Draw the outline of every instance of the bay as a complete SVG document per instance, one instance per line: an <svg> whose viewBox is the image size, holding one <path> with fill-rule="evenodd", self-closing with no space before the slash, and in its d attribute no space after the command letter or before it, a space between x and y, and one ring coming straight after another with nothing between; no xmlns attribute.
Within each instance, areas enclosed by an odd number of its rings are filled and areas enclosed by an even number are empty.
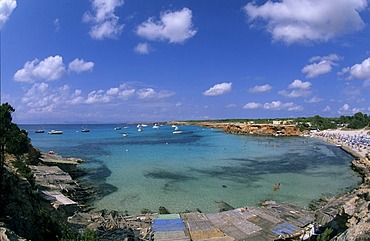
<svg viewBox="0 0 370 241"><path fill-rule="evenodd" d="M352 189L361 182L361 178L350 169L351 156L337 147L315 139L299 137L262 137L226 134L214 129L209 129L196 126L178 126L183 134L173 134L174 128L169 125L164 125L159 128L143 127L140 133L134 124L120 124L121 130L114 129L117 125L100 125L87 125L91 132L81 132L82 125L44 125L45 133L39 135L33 132L40 127L36 125L20 125L20 127L27 130L34 146L44 152L52 150L65 157L76 157L88 160L79 166L87 171L88 175L84 178L101 189L103 195L94 202L94 206L97 210L104 209L126 211L131 214L138 213L145 208L156 212L159 206L165 206L171 213L197 209L209 213L218 211L217 201L224 201L234 207L253 206L265 200L286 201L306 207L313 200L325 196L332 196ZM51 129L64 131L62 135L47 135ZM273 185L280 183L280 189L275 191Z"/></svg>

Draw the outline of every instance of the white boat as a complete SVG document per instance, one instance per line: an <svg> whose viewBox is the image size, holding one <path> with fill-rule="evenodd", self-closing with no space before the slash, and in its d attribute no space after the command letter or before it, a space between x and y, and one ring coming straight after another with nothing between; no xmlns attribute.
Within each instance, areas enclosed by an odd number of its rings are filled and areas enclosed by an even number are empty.
<svg viewBox="0 0 370 241"><path fill-rule="evenodd" d="M48 134L63 134L63 131L54 130L50 130L52 131L48 132Z"/></svg>
<svg viewBox="0 0 370 241"><path fill-rule="evenodd" d="M147 127L147 125L145 124L141 124L142 127Z"/></svg>
<svg viewBox="0 0 370 241"><path fill-rule="evenodd" d="M182 134L183 132L184 131L177 130L172 132L174 134Z"/></svg>
<svg viewBox="0 0 370 241"><path fill-rule="evenodd" d="M123 137L127 137L128 135L128 133L123 133Z"/></svg>
<svg viewBox="0 0 370 241"><path fill-rule="evenodd" d="M115 127L114 130L121 130L121 127Z"/></svg>
<svg viewBox="0 0 370 241"><path fill-rule="evenodd" d="M85 126L82 126L82 128L81 132L90 132L90 131L87 127L87 125L83 125Z"/></svg>
<svg viewBox="0 0 370 241"><path fill-rule="evenodd" d="M176 124L175 126L174 124L170 127L175 128L176 128Z"/></svg>
<svg viewBox="0 0 370 241"><path fill-rule="evenodd" d="M152 128L155 129L159 129L161 127L156 124L154 124Z"/></svg>
<svg viewBox="0 0 370 241"><path fill-rule="evenodd" d="M141 132L142 130L141 126L139 127L138 128L138 132Z"/></svg>

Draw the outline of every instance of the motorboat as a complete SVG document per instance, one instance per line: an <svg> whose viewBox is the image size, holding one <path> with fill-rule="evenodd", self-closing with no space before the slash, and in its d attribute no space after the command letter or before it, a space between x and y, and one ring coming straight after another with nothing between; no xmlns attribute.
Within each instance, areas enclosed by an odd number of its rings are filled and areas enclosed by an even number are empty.
<svg viewBox="0 0 370 241"><path fill-rule="evenodd" d="M45 131L41 129L37 129L39 130L35 130L35 133L44 133Z"/></svg>
<svg viewBox="0 0 370 241"><path fill-rule="evenodd" d="M63 131L55 130L51 130L51 131L47 133L49 134L63 134Z"/></svg>

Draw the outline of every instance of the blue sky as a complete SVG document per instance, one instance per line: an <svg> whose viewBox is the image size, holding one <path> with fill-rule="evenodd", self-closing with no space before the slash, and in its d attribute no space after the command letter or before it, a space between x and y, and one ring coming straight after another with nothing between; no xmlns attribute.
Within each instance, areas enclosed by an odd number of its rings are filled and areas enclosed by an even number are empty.
<svg viewBox="0 0 370 241"><path fill-rule="evenodd" d="M329 117L353 114L357 112L370 113L370 21L369 2L365 0L284 0L280 1L198 0L177 1L159 0L52 0L0 0L1 54L1 102L8 102L15 107L14 120L19 123L49 123L92 122L105 123L232 118L261 118L294 117L319 115Z"/></svg>

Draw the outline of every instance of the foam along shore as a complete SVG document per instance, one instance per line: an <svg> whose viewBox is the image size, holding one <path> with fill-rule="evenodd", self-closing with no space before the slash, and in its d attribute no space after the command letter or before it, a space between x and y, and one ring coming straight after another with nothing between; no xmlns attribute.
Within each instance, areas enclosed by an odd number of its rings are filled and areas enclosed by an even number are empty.
<svg viewBox="0 0 370 241"><path fill-rule="evenodd" d="M364 158L370 150L370 130L363 129L359 130L345 130L337 129L335 130L311 131L311 137L317 138L336 145L352 155L357 158Z"/></svg>

